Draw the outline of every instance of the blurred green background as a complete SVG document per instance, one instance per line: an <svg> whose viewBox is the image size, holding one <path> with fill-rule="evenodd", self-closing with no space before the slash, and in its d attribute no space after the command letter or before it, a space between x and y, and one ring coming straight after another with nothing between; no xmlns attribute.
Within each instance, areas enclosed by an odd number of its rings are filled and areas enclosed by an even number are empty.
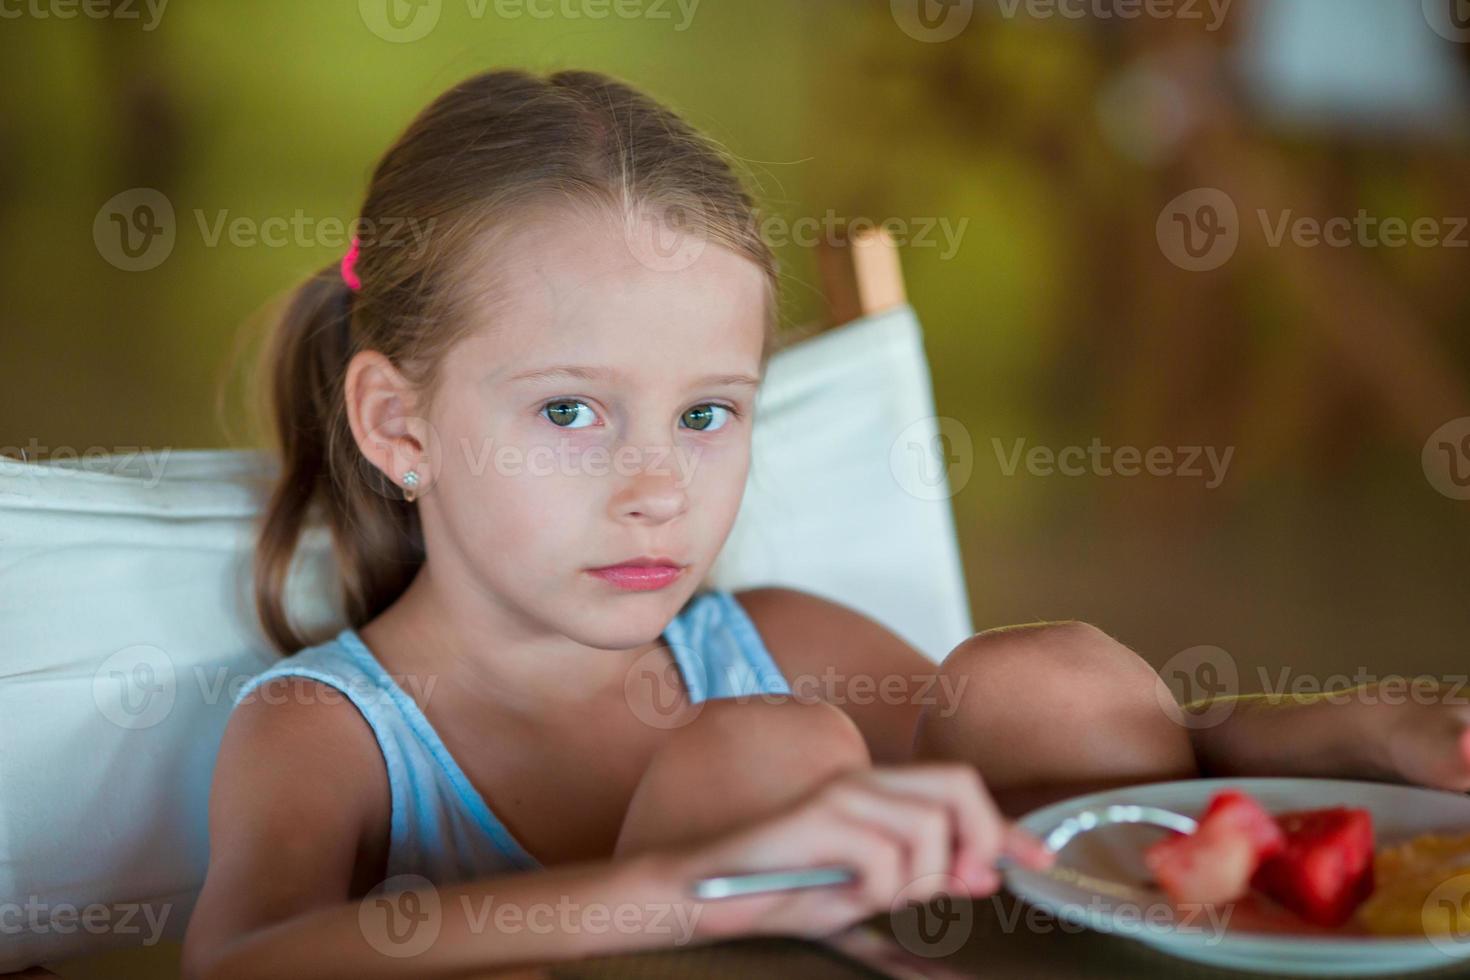
<svg viewBox="0 0 1470 980"><path fill-rule="evenodd" d="M977 627L1048 618L1089 619L1160 664L1199 644L1223 647L1242 665L1245 691L1276 672L1462 672L1469 606L1470 429L1469 304L1470 30L1454 0L1215 0L1077 0L699 0L503 2L467 0L177 1L165 5L11 0L0 20L0 452L258 445L246 413L250 365L271 309L299 279L342 254L338 242L307 232L277 246L208 240L218 219L352 219L374 161L418 109L459 78L488 67L591 68L621 76L675 107L741 159L766 210L785 221L829 214L936 226L929 243L907 242L902 253L909 295L925 326L940 415L959 420L970 437L968 479L953 498ZM1208 447L1233 453L1226 479L1007 472L1004 458L1022 438L1027 446ZM139 273L118 268L93 239L99 210L117 194L139 187L159 190L176 208L176 243L164 262ZM1397 246L1357 227L1343 247L1271 236L1281 221L1351 219L1362 211L1376 221L1430 219L1435 235ZM811 248L781 246L786 323L820 320L824 307ZM1179 228L1212 242L1204 188L1218 189L1237 210L1235 250L1194 271ZM389 1L409 30L384 20Z"/></svg>

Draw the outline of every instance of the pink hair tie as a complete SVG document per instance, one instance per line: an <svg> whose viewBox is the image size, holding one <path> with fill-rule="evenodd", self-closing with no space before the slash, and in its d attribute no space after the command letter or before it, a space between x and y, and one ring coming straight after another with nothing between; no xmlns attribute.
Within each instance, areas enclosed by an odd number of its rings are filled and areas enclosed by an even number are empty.
<svg viewBox="0 0 1470 980"><path fill-rule="evenodd" d="M355 292L361 290L361 281L355 270L360 251L358 238L354 235L350 248L341 260L340 269L341 277L348 287Z"/></svg>

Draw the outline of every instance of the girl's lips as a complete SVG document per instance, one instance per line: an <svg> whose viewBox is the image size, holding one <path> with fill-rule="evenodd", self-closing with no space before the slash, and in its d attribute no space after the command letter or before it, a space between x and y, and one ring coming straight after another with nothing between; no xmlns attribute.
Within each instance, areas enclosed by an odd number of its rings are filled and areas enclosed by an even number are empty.
<svg viewBox="0 0 1470 980"><path fill-rule="evenodd" d="M588 570L589 574L602 579L621 589L632 591L647 591L661 589L672 583L682 574L685 566L655 565L620 565Z"/></svg>

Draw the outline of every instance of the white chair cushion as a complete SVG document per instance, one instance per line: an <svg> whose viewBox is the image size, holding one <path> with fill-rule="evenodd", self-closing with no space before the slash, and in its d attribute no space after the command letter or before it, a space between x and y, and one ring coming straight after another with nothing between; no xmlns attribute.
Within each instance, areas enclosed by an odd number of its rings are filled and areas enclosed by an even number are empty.
<svg viewBox="0 0 1470 980"><path fill-rule="evenodd" d="M937 448L939 430L920 326L910 306L854 321L773 355L758 402L750 475L739 516L710 576L715 584L731 590L762 584L785 585L840 601L880 621L937 662L973 631L946 481Z"/></svg>
<svg viewBox="0 0 1470 980"><path fill-rule="evenodd" d="M38 465L0 459L0 802L0 903L8 902L0 972L119 946L181 939L208 861L207 800L213 763L235 688L275 659L254 621L249 572L253 531L275 464L262 454L232 451L167 451ZM710 580L722 589L781 583L827 596L867 612L936 660L972 631L947 496L906 492L920 459L891 449L901 431L933 443L932 398L919 325L907 307L832 330L773 356L757 409L752 472L740 515ZM343 624L326 529L314 526L304 537L289 585L287 604L301 627L324 637Z"/></svg>

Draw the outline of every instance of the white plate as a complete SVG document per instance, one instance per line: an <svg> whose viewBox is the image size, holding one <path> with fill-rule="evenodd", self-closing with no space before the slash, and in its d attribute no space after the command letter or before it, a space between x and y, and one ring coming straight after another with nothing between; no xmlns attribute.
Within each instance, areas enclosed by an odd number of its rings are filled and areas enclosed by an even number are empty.
<svg viewBox="0 0 1470 980"><path fill-rule="evenodd" d="M1077 837L1061 851L1053 875L1021 870L1007 871L1006 884L1016 895L1064 920L1141 941L1171 955L1232 969L1311 975L1397 974L1443 967L1470 954L1470 938L1382 938L1320 931L1281 911L1273 915L1246 905L1180 914L1154 886L1142 862L1141 849L1167 832L1153 828L1125 826L1098 829ZM1231 786L1255 796L1270 812L1347 805L1370 810L1378 846L1434 831L1462 834L1470 831L1470 796L1401 785L1341 780L1249 778L1190 780L1125 787L1068 800L1029 813L1019 824L1040 837L1080 810L1117 803L1153 805L1196 817L1214 793Z"/></svg>

